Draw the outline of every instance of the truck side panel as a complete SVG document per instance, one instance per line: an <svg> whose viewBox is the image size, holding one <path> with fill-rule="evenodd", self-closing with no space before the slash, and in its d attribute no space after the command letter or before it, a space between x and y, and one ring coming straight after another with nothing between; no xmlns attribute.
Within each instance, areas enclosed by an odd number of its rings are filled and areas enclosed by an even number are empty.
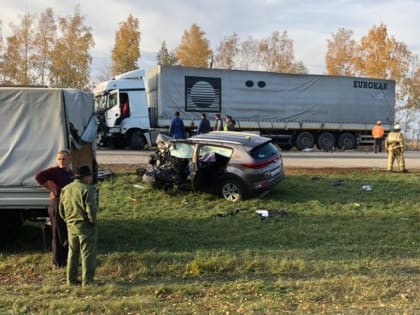
<svg viewBox="0 0 420 315"><path fill-rule="evenodd" d="M272 121L285 122L300 127L304 123L313 124L317 127L331 123L335 126L342 124L354 124L354 129L366 125L371 126L376 120L380 120L387 124L393 123L395 98L395 82L391 80L380 80L364 78L330 76L320 75L307 75L287 74L253 71L224 70L161 66L153 71L153 86L158 87L158 91L154 88L148 100L151 111L156 112L159 118L159 125L171 118L175 111L179 111L186 122L199 120L199 112L219 112L223 115L230 114L238 121L243 128L256 128L265 122ZM285 124L277 124L277 128L283 128Z"/></svg>
<svg viewBox="0 0 420 315"><path fill-rule="evenodd" d="M65 109L61 90L51 90L47 93L41 89L24 89L0 88L0 124L2 128L0 135L0 186L38 186L33 176L40 170L55 165L55 158L57 150L69 148L69 137L67 129Z"/></svg>
<svg viewBox="0 0 420 315"><path fill-rule="evenodd" d="M47 214L46 210L49 204L48 191L44 188L39 186L34 177L38 171L56 165L56 153L60 150L71 150L73 168L87 164L95 171L95 145L81 140L83 133L87 128L94 112L93 94L70 89L26 88L0 88L0 122L2 129L0 136L0 215L10 214L14 217L20 217L24 218Z"/></svg>

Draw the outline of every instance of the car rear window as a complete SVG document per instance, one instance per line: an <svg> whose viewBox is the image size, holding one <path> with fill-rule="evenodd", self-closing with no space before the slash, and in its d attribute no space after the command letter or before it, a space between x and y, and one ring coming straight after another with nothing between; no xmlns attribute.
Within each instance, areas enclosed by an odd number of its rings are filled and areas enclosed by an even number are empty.
<svg viewBox="0 0 420 315"><path fill-rule="evenodd" d="M219 146L203 145L200 149L200 156L202 156L206 155L210 153L215 153L220 155L226 157L230 158L232 156L233 150L232 148L228 148Z"/></svg>
<svg viewBox="0 0 420 315"><path fill-rule="evenodd" d="M279 152L277 148L270 142L268 142L251 150L250 154L254 159L259 160L263 160L276 155Z"/></svg>

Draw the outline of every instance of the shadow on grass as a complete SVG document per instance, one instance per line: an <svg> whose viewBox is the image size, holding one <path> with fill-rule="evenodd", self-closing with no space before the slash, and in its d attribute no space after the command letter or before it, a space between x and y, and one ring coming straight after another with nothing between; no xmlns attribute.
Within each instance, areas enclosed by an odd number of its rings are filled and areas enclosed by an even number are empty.
<svg viewBox="0 0 420 315"><path fill-rule="evenodd" d="M235 252L243 251L296 253L306 259L317 259L321 258L329 260L378 256L418 257L419 253L413 246L413 242L420 242L418 231L418 220L412 219L403 222L399 217L385 216L362 217L342 216L321 216L289 215L285 217L262 219L251 213L240 213L233 217L217 218L219 217L179 219L151 218L137 220L107 220L99 223L98 254L108 254L114 252L143 252L152 251L174 253L204 251L215 252L220 251ZM45 252L41 226L30 224L8 235L8 240L0 249L0 254Z"/></svg>
<svg viewBox="0 0 420 315"><path fill-rule="evenodd" d="M3 229L0 234L1 239L0 246L0 253L5 254L9 253L36 252L45 252L49 251L50 247L50 239L44 233L44 223L34 222L26 222L24 225L18 228Z"/></svg>
<svg viewBox="0 0 420 315"><path fill-rule="evenodd" d="M244 203L239 213L219 218L210 210L195 217L187 214L188 209L164 210L157 215L150 211L140 208L136 211L145 211L141 218L119 219L113 216L100 220L98 224L99 234L98 250L99 254L114 252L142 252L154 250L168 252L218 251L287 251L305 252L306 258L322 255L327 259L350 257L369 257L374 254L408 256L417 255L412 242L419 243L418 218L414 216L413 211L404 218L387 210L380 214L381 207L387 207L390 202L409 194L418 197L419 187L416 176L403 177L399 175L389 174L365 178L363 174L351 173L324 174L320 171L310 175L291 175L272 192L263 199ZM22 229L6 235L7 240L3 245L0 253L44 251L43 235L41 225L25 224ZM263 220L254 213L257 206L286 206L287 216L270 218ZM366 203L366 208L354 209L348 208L354 203ZM362 185L372 185L373 192L362 191ZM313 204L320 208L314 209L307 208ZM197 196L198 201L205 203L201 196ZM333 185L338 180L344 181L339 185ZM401 214L406 209L399 209ZM174 198L173 202L180 202Z"/></svg>

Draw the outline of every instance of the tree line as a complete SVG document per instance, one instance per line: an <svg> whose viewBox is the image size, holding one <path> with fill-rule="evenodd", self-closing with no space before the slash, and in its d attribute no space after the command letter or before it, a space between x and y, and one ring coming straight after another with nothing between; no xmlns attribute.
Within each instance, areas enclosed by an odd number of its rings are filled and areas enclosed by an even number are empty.
<svg viewBox="0 0 420 315"><path fill-rule="evenodd" d="M64 17L55 17L52 7L37 15L26 13L21 17L19 23L10 25L12 34L3 40L0 20L0 85L35 85L57 87L88 88L90 80L90 68L92 61L90 51L95 45L91 27L85 25L85 18L81 13L77 4L73 15ZM420 68L415 61L417 57L412 54L405 43L390 35L384 23L372 27L367 33L358 40L353 37L353 30L341 28L331 35L327 42L325 61L326 66L325 73L329 75L357 76L396 80L397 84L397 100L403 100L405 109L420 109ZM289 38L287 30L281 32L276 30L265 38L254 38L250 36L243 40L235 33L224 37L213 50L209 41L200 26L195 23L185 30L176 48L170 50L164 40L156 56L157 64L164 65L178 65L195 67L252 70L289 73L308 73L307 69L303 62L295 59L293 39ZM121 22L115 34L115 40L109 69L103 69L102 80L107 79L117 74L137 69L141 51L141 36L139 19L130 14L126 20Z"/></svg>

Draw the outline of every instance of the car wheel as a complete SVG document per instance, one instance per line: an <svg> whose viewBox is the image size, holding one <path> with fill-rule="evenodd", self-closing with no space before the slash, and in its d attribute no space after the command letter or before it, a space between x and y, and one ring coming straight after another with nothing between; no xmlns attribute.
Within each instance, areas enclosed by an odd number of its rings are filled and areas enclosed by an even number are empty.
<svg viewBox="0 0 420 315"><path fill-rule="evenodd" d="M246 199L246 190L243 184L238 180L232 179L228 179L223 182L221 188L221 194L223 198L229 201L236 202L238 202Z"/></svg>

